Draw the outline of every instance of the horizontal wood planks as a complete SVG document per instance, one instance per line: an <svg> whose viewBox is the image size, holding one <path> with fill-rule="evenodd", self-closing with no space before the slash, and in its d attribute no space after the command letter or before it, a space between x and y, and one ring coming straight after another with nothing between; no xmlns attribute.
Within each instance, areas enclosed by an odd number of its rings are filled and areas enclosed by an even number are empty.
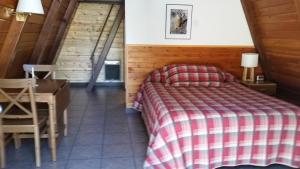
<svg viewBox="0 0 300 169"><path fill-rule="evenodd" d="M165 65L175 63L202 64L215 65L221 68L226 71L231 73L240 78L242 74L242 69L240 66L241 54L247 52L255 52L254 47L230 46L187 46L145 45L127 45L126 48L126 92L126 97L127 107L131 107L133 100L135 97L140 85L150 72Z"/></svg>
<svg viewBox="0 0 300 169"><path fill-rule="evenodd" d="M111 7L111 4L89 3L80 3L76 12L73 20L68 29L68 31L62 44L60 47L60 52L58 56L56 64L57 69L56 74L57 78L66 79L70 80L72 82L85 83L89 81L91 77L92 66L91 63L91 55L101 31L107 16ZM123 70L123 66L124 28L124 23L122 22L118 30L118 32L114 40L111 48L107 56L107 60L119 60L121 63L121 71ZM96 63L99 56L110 31L120 6L115 4L105 27L95 54L94 64ZM97 80L99 82L104 80L104 70L103 68ZM121 75L121 79L123 82L123 72Z"/></svg>
<svg viewBox="0 0 300 169"><path fill-rule="evenodd" d="M253 18L248 20L250 27L255 33L251 35L256 37L255 42L261 50L262 54L264 55L266 60L264 68L272 80L278 83L279 89L279 93L288 95L300 99L300 0L243 0L242 2L246 8L245 13Z"/></svg>

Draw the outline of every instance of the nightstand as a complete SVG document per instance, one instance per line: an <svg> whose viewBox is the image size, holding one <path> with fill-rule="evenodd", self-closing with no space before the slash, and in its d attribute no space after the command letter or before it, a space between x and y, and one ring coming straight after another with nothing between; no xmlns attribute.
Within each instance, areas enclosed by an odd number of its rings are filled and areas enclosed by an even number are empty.
<svg viewBox="0 0 300 169"><path fill-rule="evenodd" d="M277 84L272 82L267 81L257 82L249 82L241 81L241 85L242 84L247 87L249 88L260 92L271 96L275 96L276 94Z"/></svg>

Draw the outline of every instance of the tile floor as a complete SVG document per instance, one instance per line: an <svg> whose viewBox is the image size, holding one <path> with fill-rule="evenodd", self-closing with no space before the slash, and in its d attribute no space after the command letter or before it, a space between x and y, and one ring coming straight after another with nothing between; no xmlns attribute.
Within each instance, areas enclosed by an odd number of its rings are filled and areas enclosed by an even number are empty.
<svg viewBox="0 0 300 169"><path fill-rule="evenodd" d="M71 103L69 107L69 135L61 139L58 146L58 158L57 162L52 162L46 139L42 141L42 167L39 169L141 169L145 155L148 138L144 124L139 114L126 114L124 101L125 93L122 89L116 88L99 88L92 93L87 93L85 88L73 87L71 90ZM29 140L23 140L23 145L20 149L15 150L13 144L7 145L7 169L35 169L33 141ZM290 168L278 165L273 165L267 169L288 169ZM244 166L229 169L259 169L259 167Z"/></svg>

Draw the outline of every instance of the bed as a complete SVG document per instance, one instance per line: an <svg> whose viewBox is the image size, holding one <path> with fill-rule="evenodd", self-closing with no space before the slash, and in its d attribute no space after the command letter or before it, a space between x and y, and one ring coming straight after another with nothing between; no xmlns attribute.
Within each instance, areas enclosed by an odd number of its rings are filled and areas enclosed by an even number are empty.
<svg viewBox="0 0 300 169"><path fill-rule="evenodd" d="M284 101L262 94L247 88L235 81L233 76L213 66L193 65L169 65L151 73L141 86L133 107L141 111L149 134L149 140L144 168L163 169L211 169L223 166L251 165L260 166L266 166L272 164L281 164L296 168L300 168L300 108Z"/></svg>

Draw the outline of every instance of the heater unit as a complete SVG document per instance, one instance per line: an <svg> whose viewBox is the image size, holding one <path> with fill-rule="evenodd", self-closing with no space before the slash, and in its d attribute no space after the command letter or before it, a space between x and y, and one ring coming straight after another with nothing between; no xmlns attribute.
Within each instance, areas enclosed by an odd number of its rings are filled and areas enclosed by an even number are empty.
<svg viewBox="0 0 300 169"><path fill-rule="evenodd" d="M105 81L111 82L114 81L119 82L120 80L120 61L105 61Z"/></svg>

